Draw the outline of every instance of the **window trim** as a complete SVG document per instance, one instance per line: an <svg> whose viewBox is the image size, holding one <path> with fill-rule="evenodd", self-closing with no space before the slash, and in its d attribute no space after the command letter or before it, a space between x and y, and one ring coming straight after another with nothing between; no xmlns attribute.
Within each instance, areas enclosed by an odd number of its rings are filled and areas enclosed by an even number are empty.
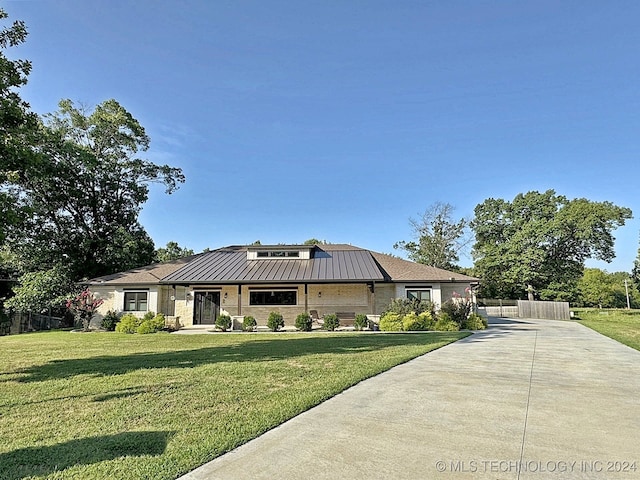
<svg viewBox="0 0 640 480"><path fill-rule="evenodd" d="M405 298L410 299L409 294L409 292L429 292L429 299L425 300L421 298L415 300L424 301L429 301L429 302L433 301L433 289L434 288L425 286L426 287L420 286L416 286L418 287L405 287Z"/></svg>
<svg viewBox="0 0 640 480"><path fill-rule="evenodd" d="M148 289L134 290L129 289L125 289L123 293L123 311L128 312L145 312L149 311L149 302L150 298ZM135 294L135 309L128 309L127 295L131 294ZM145 301L146 307L144 310L140 309L140 300L137 296L141 294L145 294Z"/></svg>

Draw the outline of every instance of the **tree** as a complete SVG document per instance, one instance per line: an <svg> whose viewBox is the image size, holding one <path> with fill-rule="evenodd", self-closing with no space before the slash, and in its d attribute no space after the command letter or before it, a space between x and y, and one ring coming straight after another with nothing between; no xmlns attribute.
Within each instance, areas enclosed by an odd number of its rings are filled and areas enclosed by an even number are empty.
<svg viewBox="0 0 640 480"><path fill-rule="evenodd" d="M69 295L75 288L68 271L62 266L58 265L46 270L25 273L20 278L19 284L13 288L14 296L5 301L5 306L20 311L45 312L50 309L59 313L63 311L65 303Z"/></svg>
<svg viewBox="0 0 640 480"><path fill-rule="evenodd" d="M180 247L178 243L173 241L169 241L164 248L158 248L155 252L155 260L158 262L165 262L178 259L189 256L194 254L194 250Z"/></svg>
<svg viewBox="0 0 640 480"><path fill-rule="evenodd" d="M640 249L639 247L636 259L635 258L634 263L631 274L631 277L636 287L636 288L640 289Z"/></svg>
<svg viewBox="0 0 640 480"><path fill-rule="evenodd" d="M319 245L328 244L330 243L325 240L320 240L315 238L311 238L306 240L303 242L303 245Z"/></svg>
<svg viewBox="0 0 640 480"><path fill-rule="evenodd" d="M482 279L482 295L488 297L523 298L528 290L543 299L569 300L577 293L577 284L583 273L585 260L591 258L607 261L614 259L614 238L611 232L631 217L631 210L608 202L593 202L583 198L570 200L549 190L543 193L535 191L517 195L512 202L490 198L475 208L475 217L471 224L476 236L476 242L473 248L475 273Z"/></svg>
<svg viewBox="0 0 640 480"><path fill-rule="evenodd" d="M30 161L33 132L37 124L37 116L31 112L28 104L19 97L18 89L27 83L27 78L31 70L31 63L24 60L9 60L4 53L6 49L18 46L26 40L27 32L24 22L15 20L11 25L0 30L0 139L0 206L0 211L4 212L0 218L0 243L4 240L8 226L15 224L22 215L15 201L15 193L10 187L10 181L15 178L22 165ZM8 18L7 13L0 7L0 21Z"/></svg>
<svg viewBox="0 0 640 480"><path fill-rule="evenodd" d="M456 270L460 252L469 244L469 238L466 234L466 229L468 222L464 219L457 220L452 219L454 207L447 203L437 202L427 207L419 220L409 219L412 228L415 241L401 241L395 244L393 248L405 250L412 261L431 266L451 270Z"/></svg>
<svg viewBox="0 0 640 480"><path fill-rule="evenodd" d="M10 240L12 247L22 257L31 261L31 271L42 265L48 267L63 263L69 266L70 279L76 280L85 277L93 277L152 263L154 252L153 242L138 221L138 215L142 205L148 197L150 183L163 183L167 193L172 193L185 180L181 170L167 165L158 165L138 157L139 152L148 150L150 140L140 123L115 100L106 100L90 112L73 104L70 100L62 100L58 112L46 116L39 126L38 142L33 161L25 166L12 183L22 210L31 212L12 233Z"/></svg>
<svg viewBox="0 0 640 480"><path fill-rule="evenodd" d="M89 332L90 322L97 309L104 301L103 299L96 298L92 292L87 288L86 288L76 296L66 302L66 306L74 315L77 319L81 321L83 327L83 331Z"/></svg>
<svg viewBox="0 0 640 480"><path fill-rule="evenodd" d="M634 284L629 281L630 277L628 273L624 272L619 272L609 273L603 270L596 268L586 268L582 277L578 283L579 295L576 303L580 306L606 308L626 308L627 304L626 298L625 279L627 282L631 307L639 306L640 294Z"/></svg>

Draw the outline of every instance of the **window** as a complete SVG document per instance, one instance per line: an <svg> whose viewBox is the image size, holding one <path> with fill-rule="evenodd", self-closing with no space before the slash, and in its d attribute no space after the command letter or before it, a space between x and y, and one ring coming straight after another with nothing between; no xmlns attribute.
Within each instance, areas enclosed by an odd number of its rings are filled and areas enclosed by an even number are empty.
<svg viewBox="0 0 640 480"><path fill-rule="evenodd" d="M297 290L255 290L249 292L250 300L250 305L297 305Z"/></svg>
<svg viewBox="0 0 640 480"><path fill-rule="evenodd" d="M284 258L299 257L300 252L296 251L257 251L257 258Z"/></svg>
<svg viewBox="0 0 640 480"><path fill-rule="evenodd" d="M431 289L406 289L406 297L412 300L427 301L431 301Z"/></svg>
<svg viewBox="0 0 640 480"><path fill-rule="evenodd" d="M124 292L124 311L147 311L147 304L148 292Z"/></svg>

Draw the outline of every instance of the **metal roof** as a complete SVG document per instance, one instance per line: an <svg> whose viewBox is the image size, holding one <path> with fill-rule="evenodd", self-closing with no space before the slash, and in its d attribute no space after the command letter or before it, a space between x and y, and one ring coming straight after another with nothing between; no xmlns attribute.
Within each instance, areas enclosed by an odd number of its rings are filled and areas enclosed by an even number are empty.
<svg viewBox="0 0 640 480"><path fill-rule="evenodd" d="M311 259L300 259L292 258L247 260L247 248L232 247L208 252L193 260L178 270L164 277L161 282L171 284L179 283L192 284L301 282L344 282L381 281L385 278L368 250L345 248L344 250L315 248Z"/></svg>

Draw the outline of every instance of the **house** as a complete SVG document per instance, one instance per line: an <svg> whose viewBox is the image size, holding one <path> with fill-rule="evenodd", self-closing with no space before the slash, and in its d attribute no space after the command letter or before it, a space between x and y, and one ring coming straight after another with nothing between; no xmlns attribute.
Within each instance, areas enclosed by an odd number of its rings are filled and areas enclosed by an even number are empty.
<svg viewBox="0 0 640 480"><path fill-rule="evenodd" d="M98 317L111 310L142 315L148 311L161 312L172 322L185 326L214 323L222 311L233 317L254 316L259 325L265 325L270 311L278 311L283 315L286 325L292 325L298 314L315 310L321 315L335 313L348 323L358 312L376 318L394 298L403 297L430 300L439 305L478 282L476 278L412 262L392 256L344 244L317 245L275 245L231 246L172 261L96 278L89 281L90 289L104 301L98 312Z"/></svg>

